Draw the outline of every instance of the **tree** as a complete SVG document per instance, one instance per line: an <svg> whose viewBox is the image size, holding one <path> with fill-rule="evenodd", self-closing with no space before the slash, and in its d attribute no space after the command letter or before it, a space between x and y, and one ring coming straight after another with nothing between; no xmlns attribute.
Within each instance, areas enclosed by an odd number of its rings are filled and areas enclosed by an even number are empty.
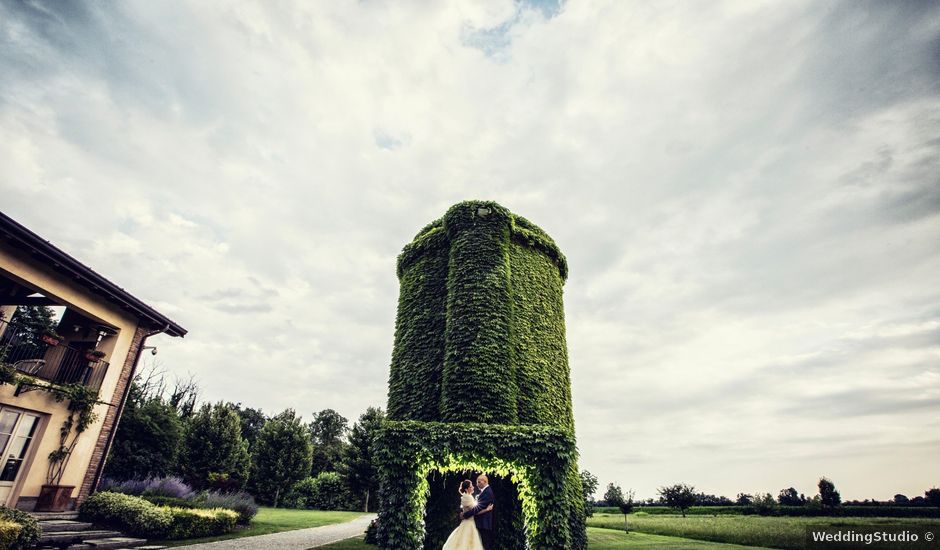
<svg viewBox="0 0 940 550"><path fill-rule="evenodd" d="M739 493L736 498L735 504L741 506L750 506L753 502L753 496L749 494L743 493Z"/></svg>
<svg viewBox="0 0 940 550"><path fill-rule="evenodd" d="M250 452L253 449L258 436L268 420L260 409L245 407L243 408L241 402L231 406L239 416L241 423L242 436L248 444Z"/></svg>
<svg viewBox="0 0 940 550"><path fill-rule="evenodd" d="M936 507L940 507L940 489L935 487L925 491L924 497L927 502Z"/></svg>
<svg viewBox="0 0 940 550"><path fill-rule="evenodd" d="M706 494L702 492L696 494L695 504L703 506L726 506L734 504L731 500L724 496L719 496L711 494Z"/></svg>
<svg viewBox="0 0 940 550"><path fill-rule="evenodd" d="M183 426L177 414L177 410L158 396L146 395L136 379L131 386L126 404L118 426L104 472L109 477L120 480L136 478L163 477L173 474L178 464L178 458L183 442Z"/></svg>
<svg viewBox="0 0 940 550"><path fill-rule="evenodd" d="M624 523L626 526L627 519L627 515L633 511L634 505L634 491L631 489L627 491L625 496L619 504L618 507L620 511L624 516Z"/></svg>
<svg viewBox="0 0 940 550"><path fill-rule="evenodd" d="M272 504L276 508L283 489L288 489L307 476L310 470L312 458L312 446L308 429L303 424L293 409L288 409L268 420L258 435L253 456L253 482L261 499Z"/></svg>
<svg viewBox="0 0 940 550"><path fill-rule="evenodd" d="M659 488L658 492L667 506L679 510L685 518L685 511L695 503L696 497L694 487L681 483L673 485Z"/></svg>
<svg viewBox="0 0 940 550"><path fill-rule="evenodd" d="M55 318L56 312L48 306L18 306L9 320L11 324L4 336L4 340L9 339L17 345L28 346L42 350L46 347L39 338L45 333L54 333L57 326Z"/></svg>
<svg viewBox="0 0 940 550"><path fill-rule="evenodd" d="M326 409L314 414L314 419L308 424L314 446L311 476L315 477L322 471L336 471L340 466L341 460L344 454L344 446L343 437L347 430L348 420L333 409Z"/></svg>
<svg viewBox="0 0 940 550"><path fill-rule="evenodd" d="M194 415L199 394L199 387L197 382L193 376L183 379L178 377L174 382L174 387L169 393L168 401L177 411L181 419L188 420Z"/></svg>
<svg viewBox="0 0 940 550"><path fill-rule="evenodd" d="M896 494L893 498L894 504L900 506L906 506L910 504L910 500L906 495L900 494Z"/></svg>
<svg viewBox="0 0 940 550"><path fill-rule="evenodd" d="M199 391L199 386L194 376L190 375L184 378L174 376L172 388L168 387L167 373L156 359L151 359L138 373L135 377L135 381L140 388L142 394L147 398L158 398L175 409L179 419L185 423L193 416L198 399Z"/></svg>
<svg viewBox="0 0 940 550"><path fill-rule="evenodd" d="M609 483L606 491L604 495L604 499L607 506L618 506L624 502L624 496L621 488L617 485L613 483Z"/></svg>
<svg viewBox="0 0 940 550"><path fill-rule="evenodd" d="M250 459L247 444L242 437L239 415L229 406L221 402L214 405L204 404L186 424L184 449L181 455L181 472L187 481L193 486L200 489L216 487L223 488L243 488L249 476L250 468Z"/></svg>
<svg viewBox="0 0 940 550"><path fill-rule="evenodd" d="M771 515L776 508L777 503L770 492L762 494L760 493L755 494L751 503L750 508L753 513L763 516Z"/></svg>
<svg viewBox="0 0 940 550"><path fill-rule="evenodd" d="M799 506L804 504L798 492L795 488L791 487L786 489L781 490L777 498L777 502L782 506Z"/></svg>
<svg viewBox="0 0 940 550"><path fill-rule="evenodd" d="M821 477L819 481L818 486L821 503L824 508L832 509L840 505L841 501L841 497L839 493L836 489L832 481L825 477Z"/></svg>
<svg viewBox="0 0 940 550"><path fill-rule="evenodd" d="M351 490L356 494L362 496L362 504L364 513L369 511L370 497L377 489L378 482L373 458L375 450L373 440L385 417L384 411L380 408L369 407L359 418L350 431L342 469Z"/></svg>
<svg viewBox="0 0 940 550"><path fill-rule="evenodd" d="M585 501L585 512L587 517L593 516L593 511L595 503L594 495L598 486L598 478L592 474L587 470L582 470L580 473L582 487L582 491Z"/></svg>

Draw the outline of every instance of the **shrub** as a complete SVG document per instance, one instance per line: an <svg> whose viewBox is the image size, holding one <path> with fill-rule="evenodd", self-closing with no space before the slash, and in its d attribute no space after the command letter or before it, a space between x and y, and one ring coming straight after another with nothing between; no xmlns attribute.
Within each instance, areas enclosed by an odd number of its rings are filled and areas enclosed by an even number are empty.
<svg viewBox="0 0 940 550"><path fill-rule="evenodd" d="M22 530L22 526L15 522L4 519L0 519L0 548L7 549L12 548L15 542L19 536Z"/></svg>
<svg viewBox="0 0 940 550"><path fill-rule="evenodd" d="M222 493L213 491L200 493L188 501L195 506L201 508L223 508L235 511L239 515L238 524L248 524L258 512L258 506L252 496L245 492Z"/></svg>
<svg viewBox="0 0 940 550"><path fill-rule="evenodd" d="M128 534L155 539L189 538L220 535L234 530L239 514L235 511L218 508L208 509L197 509L178 507L158 506L141 497L111 492L97 492L86 500L80 508L80 514L83 519L120 529Z"/></svg>
<svg viewBox="0 0 940 550"><path fill-rule="evenodd" d="M173 521L173 517L168 508L157 506L140 497L112 492L97 492L89 497L81 506L79 510L81 517L86 520L117 528L129 534L149 538L165 538Z"/></svg>
<svg viewBox="0 0 940 550"><path fill-rule="evenodd" d="M0 541L6 544L12 550L30 548L37 544L41 536L41 529L36 519L29 514L23 511L11 508L0 506L0 522L15 524L16 527L6 527L1 530Z"/></svg>
<svg viewBox="0 0 940 550"><path fill-rule="evenodd" d="M163 506L183 508L194 508L199 506L188 500L180 498L157 495L143 495L142 498L158 506Z"/></svg>
<svg viewBox="0 0 940 550"><path fill-rule="evenodd" d="M295 485L290 499L295 506L302 508L322 510L348 510L354 508L354 498L350 493L342 477L337 472L322 472L316 477L308 477L302 480Z"/></svg>
<svg viewBox="0 0 940 550"><path fill-rule="evenodd" d="M220 508L208 509L174 508L168 508L172 516L172 523L166 538L173 539L181 539L205 537L223 534L234 530L239 516L235 511Z"/></svg>

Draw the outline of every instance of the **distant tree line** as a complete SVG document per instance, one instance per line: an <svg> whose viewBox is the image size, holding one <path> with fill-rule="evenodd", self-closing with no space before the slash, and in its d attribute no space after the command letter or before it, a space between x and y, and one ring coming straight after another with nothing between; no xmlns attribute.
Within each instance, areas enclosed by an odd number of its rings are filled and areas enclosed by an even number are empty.
<svg viewBox="0 0 940 550"><path fill-rule="evenodd" d="M595 507L618 508L626 515L636 507L649 506L668 507L684 515L692 506L731 507L738 508L743 513L766 515L790 511L789 515L837 514L845 507L940 507L940 489L932 488L925 491L924 495L911 498L898 493L891 501L878 501L874 499L856 500L844 502L831 479L822 476L817 485L819 493L809 498L792 487L780 490L776 497L769 493L739 493L735 499L695 491L694 487L683 483L660 487L657 498L634 501L632 489L624 492L617 483L609 483L601 501L594 500L598 485L598 478L585 469L581 474L586 507L590 516ZM807 514L799 514L800 506Z"/></svg>
<svg viewBox="0 0 940 550"><path fill-rule="evenodd" d="M177 476L196 489L229 492L246 491L262 504L303 508L372 510L375 506L376 477L372 462L372 437L385 417L380 408L368 408L353 425L335 410L325 409L313 413L311 422L306 422L291 408L269 417L258 409L231 402L203 403L199 401L199 387L191 378L167 384L164 376L152 368L134 378L105 469L105 476L116 481Z"/></svg>

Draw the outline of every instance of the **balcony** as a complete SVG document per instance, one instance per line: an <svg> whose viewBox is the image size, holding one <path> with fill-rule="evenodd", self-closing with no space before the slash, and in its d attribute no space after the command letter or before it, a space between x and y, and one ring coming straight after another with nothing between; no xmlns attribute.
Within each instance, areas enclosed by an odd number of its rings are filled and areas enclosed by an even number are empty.
<svg viewBox="0 0 940 550"><path fill-rule="evenodd" d="M91 354L94 349L79 349L71 347L64 341L44 340L44 335L35 333L27 327L6 321L0 319L0 361L11 365L22 374L61 385L70 384L80 384L95 390L99 390L106 374L109 363Z"/></svg>

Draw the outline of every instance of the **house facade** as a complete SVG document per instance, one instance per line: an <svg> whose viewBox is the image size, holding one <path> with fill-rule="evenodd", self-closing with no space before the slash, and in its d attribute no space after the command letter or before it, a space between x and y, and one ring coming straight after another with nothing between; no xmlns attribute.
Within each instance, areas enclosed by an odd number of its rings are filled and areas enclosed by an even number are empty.
<svg viewBox="0 0 940 550"><path fill-rule="evenodd" d="M0 505L30 510L72 509L94 490L98 482L141 354L148 352L147 339L160 333L179 338L187 334L184 328L4 214L0 212L0 366L5 374L0 381ZM76 396L95 396L94 419L77 438L74 427L62 446L62 427L73 415L69 408ZM40 324L28 314L38 310L48 313L51 309L56 315ZM64 459L60 450L67 449Z"/></svg>

